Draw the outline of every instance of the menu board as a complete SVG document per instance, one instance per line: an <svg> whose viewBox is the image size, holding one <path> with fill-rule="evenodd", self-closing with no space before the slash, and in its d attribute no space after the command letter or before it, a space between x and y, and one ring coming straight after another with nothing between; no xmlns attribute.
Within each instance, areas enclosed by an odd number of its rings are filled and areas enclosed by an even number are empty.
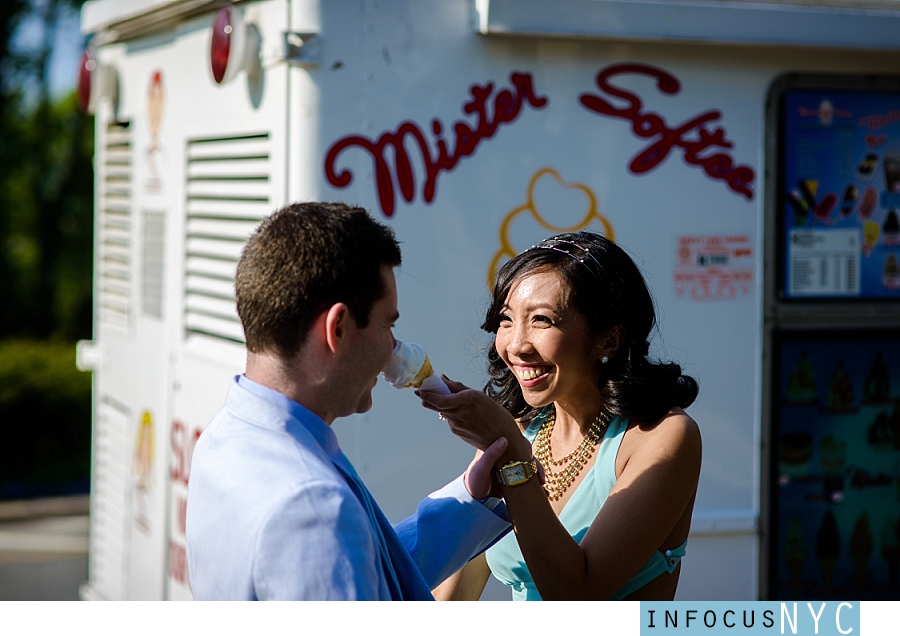
<svg viewBox="0 0 900 636"><path fill-rule="evenodd" d="M868 332L831 332L823 334L778 334L775 343L772 481L771 498L770 590L773 597L782 600L853 598L863 600L900 599L900 336L896 332L872 331Z"/></svg>
<svg viewBox="0 0 900 636"><path fill-rule="evenodd" d="M781 127L782 158L779 185L780 234L781 258L779 291L783 299L900 299L900 127L900 92L790 90L784 93Z"/></svg>

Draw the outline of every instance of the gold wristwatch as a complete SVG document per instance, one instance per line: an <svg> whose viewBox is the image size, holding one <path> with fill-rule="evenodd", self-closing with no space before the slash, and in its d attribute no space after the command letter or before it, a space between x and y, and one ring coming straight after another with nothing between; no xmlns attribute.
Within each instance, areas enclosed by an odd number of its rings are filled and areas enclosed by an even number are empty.
<svg viewBox="0 0 900 636"><path fill-rule="evenodd" d="M494 471L494 475L499 484L506 486L515 486L526 482L534 476L537 472L536 461L534 457L530 460L526 461L513 461Z"/></svg>

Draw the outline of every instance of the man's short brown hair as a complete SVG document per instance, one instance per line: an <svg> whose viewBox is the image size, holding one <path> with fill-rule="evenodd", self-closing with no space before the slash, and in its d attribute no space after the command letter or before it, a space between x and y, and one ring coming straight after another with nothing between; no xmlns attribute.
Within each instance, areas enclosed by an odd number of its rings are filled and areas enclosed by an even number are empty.
<svg viewBox="0 0 900 636"><path fill-rule="evenodd" d="M372 306L385 292L381 274L382 266L397 267L401 262L401 251L391 228L376 221L364 209L340 203L305 202L288 205L264 219L244 247L237 266L235 289L238 314L241 320L248 350L256 353L273 350L287 359L299 350L319 313L338 302L346 303L359 327L367 326Z"/></svg>

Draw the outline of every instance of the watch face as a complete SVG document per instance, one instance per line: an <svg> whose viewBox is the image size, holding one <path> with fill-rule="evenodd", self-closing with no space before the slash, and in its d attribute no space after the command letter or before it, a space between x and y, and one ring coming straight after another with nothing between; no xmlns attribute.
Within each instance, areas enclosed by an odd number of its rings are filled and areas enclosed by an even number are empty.
<svg viewBox="0 0 900 636"><path fill-rule="evenodd" d="M508 470L507 474L507 478L508 482L516 482L521 481L525 479L525 473L523 465L517 465Z"/></svg>
<svg viewBox="0 0 900 636"><path fill-rule="evenodd" d="M535 469L533 463L521 462L515 462L507 465L496 472L496 477L500 483L508 486L512 486L527 482L535 473Z"/></svg>

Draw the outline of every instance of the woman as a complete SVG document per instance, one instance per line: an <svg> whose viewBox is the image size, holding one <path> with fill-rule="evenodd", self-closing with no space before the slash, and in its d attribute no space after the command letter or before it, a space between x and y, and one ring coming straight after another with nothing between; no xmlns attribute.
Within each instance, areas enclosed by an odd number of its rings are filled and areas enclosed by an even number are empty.
<svg viewBox="0 0 900 636"><path fill-rule="evenodd" d="M437 599L479 599L490 571L512 589L514 599L600 599L671 600L675 593L690 526L701 461L701 440L697 424L682 410L696 399L698 384L675 364L648 360L648 337L656 322L652 300L639 270L621 248L598 234L581 232L554 236L507 262L499 272L483 328L496 335L488 354L490 379L483 394L450 381L452 396L421 392L424 406L438 410L456 432L480 448L502 436L509 444L496 469L506 466L505 481L493 493L504 497L515 530L434 591ZM544 481L530 477L532 456L543 466Z"/></svg>

